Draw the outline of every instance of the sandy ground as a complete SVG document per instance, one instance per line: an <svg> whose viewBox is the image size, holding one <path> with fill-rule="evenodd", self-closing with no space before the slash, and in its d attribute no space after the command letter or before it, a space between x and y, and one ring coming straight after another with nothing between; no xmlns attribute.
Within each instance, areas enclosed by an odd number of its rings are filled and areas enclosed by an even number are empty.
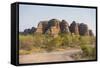
<svg viewBox="0 0 100 68"><path fill-rule="evenodd" d="M21 64L25 63L23 64L28 63L36 63L47 62L51 62L64 61L72 61L76 60L71 57L70 56L74 54L76 54L82 52L81 49L73 49L75 50L71 49L73 50L59 51L46 53L35 53L27 55L19 55L19 63Z"/></svg>

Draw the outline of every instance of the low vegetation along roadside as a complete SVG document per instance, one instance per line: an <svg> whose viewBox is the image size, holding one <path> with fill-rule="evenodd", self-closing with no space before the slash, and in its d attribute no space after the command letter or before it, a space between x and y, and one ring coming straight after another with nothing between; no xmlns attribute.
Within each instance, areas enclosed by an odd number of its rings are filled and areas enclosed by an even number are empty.
<svg viewBox="0 0 100 68"><path fill-rule="evenodd" d="M29 35L19 35L19 54L22 55L34 53L43 52L41 53L45 52L49 52L58 51L66 50L71 48L75 49L73 48L81 48L83 52L82 55L79 56L79 58L83 58L88 59L86 58L91 59L95 59L96 50L95 49L95 45L94 47L95 43L95 37L89 36L83 36L75 35L71 34L73 35L67 34L69 35L64 34L60 34L56 37L54 38L48 35L38 34L40 35L36 34L32 35L31 34Z"/></svg>

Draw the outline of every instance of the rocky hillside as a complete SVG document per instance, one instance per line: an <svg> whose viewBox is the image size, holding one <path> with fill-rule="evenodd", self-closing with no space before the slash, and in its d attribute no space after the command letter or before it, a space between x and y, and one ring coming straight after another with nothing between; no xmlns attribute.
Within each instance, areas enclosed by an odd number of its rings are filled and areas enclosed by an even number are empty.
<svg viewBox="0 0 100 68"><path fill-rule="evenodd" d="M53 36L57 36L59 32L60 33L64 33L69 34L69 33L77 35L83 35L81 36L87 35L94 36L93 32L91 32L93 31L89 29L87 24L81 23L76 23L74 20L69 26L69 23L65 20L59 21L61 20L56 19L52 19L48 21L40 21L38 24L37 28L33 27L30 29L25 29L24 32L20 32L20 34L26 34L24 35L29 34L35 33L44 34L49 34Z"/></svg>

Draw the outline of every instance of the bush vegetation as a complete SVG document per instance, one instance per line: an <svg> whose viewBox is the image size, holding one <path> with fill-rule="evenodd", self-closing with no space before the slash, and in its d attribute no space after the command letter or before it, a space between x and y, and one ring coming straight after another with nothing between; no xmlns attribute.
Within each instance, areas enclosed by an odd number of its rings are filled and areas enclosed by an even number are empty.
<svg viewBox="0 0 100 68"><path fill-rule="evenodd" d="M92 47L88 45L81 45L81 48L83 52L82 57L88 59L95 59L96 58L95 55L96 57L96 52L95 48Z"/></svg>
<svg viewBox="0 0 100 68"><path fill-rule="evenodd" d="M60 34L56 37L55 38L50 36L51 35L43 34L38 34L30 35L32 34L28 35L19 35L19 47L20 51L19 51L20 53L18 54L29 54L33 52L48 52L55 51L57 49L65 49L69 47L71 48L75 48L79 47L78 48L80 47L82 49L83 53L82 57L95 58L95 56L96 52L95 47L90 46L95 44L95 37L87 36L82 36L71 34L67 34L61 33L63 34Z"/></svg>

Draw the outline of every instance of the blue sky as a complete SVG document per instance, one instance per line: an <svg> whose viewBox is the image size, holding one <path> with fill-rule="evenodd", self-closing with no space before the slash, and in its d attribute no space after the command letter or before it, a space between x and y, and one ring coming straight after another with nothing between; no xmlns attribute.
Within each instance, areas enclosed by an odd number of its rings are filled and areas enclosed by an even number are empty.
<svg viewBox="0 0 100 68"><path fill-rule="evenodd" d="M89 8L83 8L69 7L60 7L54 6L56 7L51 6L47 6L33 5L26 5L20 4L19 9L19 31L24 31L24 29L30 28L34 26L34 27L38 27L37 26L39 22L39 21L48 20L55 18L61 20L63 19L67 21L69 24L73 22L71 21L76 21L78 23L84 23L88 25L89 29L92 29L95 35L96 19L96 10L92 8L93 9Z"/></svg>

